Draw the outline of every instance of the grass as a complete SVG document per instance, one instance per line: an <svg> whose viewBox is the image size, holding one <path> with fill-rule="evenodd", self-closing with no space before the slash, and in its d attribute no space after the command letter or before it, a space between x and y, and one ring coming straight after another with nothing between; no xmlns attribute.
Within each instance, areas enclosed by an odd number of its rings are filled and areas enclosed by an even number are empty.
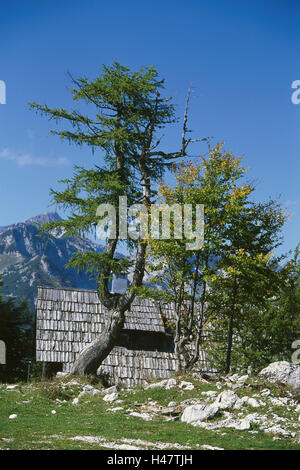
<svg viewBox="0 0 300 470"><path fill-rule="evenodd" d="M7 390L5 385L0 385L0 449L97 449L106 448L100 443L89 443L70 439L76 436L100 436L117 443L125 439L140 439L154 443L158 442L184 445L196 450L204 444L229 449L240 449L299 450L300 444L291 439L273 439L274 436L259 431L254 433L229 429L215 431L194 427L179 421L167 421L158 416L152 421L145 421L140 418L129 416L128 409L140 412L141 405L150 399L165 407L170 401L180 402L189 398L201 397L201 392L209 390L217 390L214 383L202 383L194 379L188 378L196 387L191 391L182 391L177 388L167 390L159 388L146 390L138 387L131 392L123 390L118 398L124 401L120 404L109 404L103 401L103 395L85 396L81 398L78 405L74 406L71 403L81 389L80 385L65 385L71 378L49 382L28 384L19 384L17 390ZM275 407L271 410L286 418L291 412L283 407ZM108 409L117 406L122 406L123 410L112 413ZM265 409L252 410L248 412L259 412L267 414ZM17 414L17 419L7 419L12 414ZM12 441L3 441L4 437ZM150 444L148 448L156 448ZM54 409L57 414L51 414ZM254 425L253 430L257 431Z"/></svg>

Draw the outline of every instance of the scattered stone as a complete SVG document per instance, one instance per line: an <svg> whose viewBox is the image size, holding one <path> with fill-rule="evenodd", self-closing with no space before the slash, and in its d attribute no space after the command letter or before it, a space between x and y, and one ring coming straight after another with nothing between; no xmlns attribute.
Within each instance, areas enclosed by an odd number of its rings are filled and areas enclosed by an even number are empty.
<svg viewBox="0 0 300 470"><path fill-rule="evenodd" d="M161 388L170 389L176 386L177 384L177 383L176 379L170 378L172 379L166 379L162 381L150 384L145 387L145 390L156 388Z"/></svg>
<svg viewBox="0 0 300 470"><path fill-rule="evenodd" d="M56 413L56 410L52 410L51 413L53 415L57 414Z"/></svg>
<svg viewBox="0 0 300 470"><path fill-rule="evenodd" d="M177 405L176 401L173 401L169 402L170 403L166 406L171 407L175 407Z"/></svg>
<svg viewBox="0 0 300 470"><path fill-rule="evenodd" d="M238 399L238 397L233 391L229 390L224 391L218 395L214 403L218 408L223 409L229 409L233 407L235 403Z"/></svg>
<svg viewBox="0 0 300 470"><path fill-rule="evenodd" d="M240 377L239 377L237 381L242 384L243 384L247 381L249 376L248 375L247 373L246 375L244 375Z"/></svg>
<svg viewBox="0 0 300 470"><path fill-rule="evenodd" d="M207 419L214 417L219 411L219 407L214 404L213 405L209 405L205 406L201 405L196 405L188 406L184 411L181 417L181 421L184 422L197 426L198 424L199 423Z"/></svg>
<svg viewBox="0 0 300 470"><path fill-rule="evenodd" d="M140 413L132 411L131 413L130 411L130 416L138 417L141 418L146 421L149 421L153 419L153 417L147 413Z"/></svg>
<svg viewBox="0 0 300 470"><path fill-rule="evenodd" d="M193 390L195 388L193 384L190 382L185 381L181 381L179 385L179 388L183 390Z"/></svg>
<svg viewBox="0 0 300 470"><path fill-rule="evenodd" d="M107 409L107 411L114 412L120 411L124 409L123 407L115 407L113 408Z"/></svg>
<svg viewBox="0 0 300 470"><path fill-rule="evenodd" d="M201 448L205 450L224 450L224 448L216 447L217 446L206 445L202 445Z"/></svg>
<svg viewBox="0 0 300 470"><path fill-rule="evenodd" d="M247 403L249 399L249 397L247 396L243 396L245 397L239 398L237 399L234 405L234 409L241 409L243 405Z"/></svg>
<svg viewBox="0 0 300 470"><path fill-rule="evenodd" d="M9 417L9 419L16 419L18 415L16 414L11 414Z"/></svg>
<svg viewBox="0 0 300 470"><path fill-rule="evenodd" d="M247 400L247 404L252 407L255 408L259 408L261 406L258 401L254 398L250 398Z"/></svg>
<svg viewBox="0 0 300 470"><path fill-rule="evenodd" d="M270 390L266 388L267 389L262 390L260 395L263 397L273 397L273 395Z"/></svg>
<svg viewBox="0 0 300 470"><path fill-rule="evenodd" d="M198 398L188 398L190 399L183 400L180 404L180 406L185 407L189 406L190 405L195 405L202 404L201 400Z"/></svg>
<svg viewBox="0 0 300 470"><path fill-rule="evenodd" d="M69 374L66 372L57 372L56 377L59 378L67 376Z"/></svg>
<svg viewBox="0 0 300 470"><path fill-rule="evenodd" d="M120 387L118 385L114 385L110 387L99 392L102 393L108 394L113 393L117 393L119 391Z"/></svg>
<svg viewBox="0 0 300 470"><path fill-rule="evenodd" d="M67 382L64 384L62 384L66 387L79 386L81 385L80 382L79 382L76 380L72 380L68 382Z"/></svg>
<svg viewBox="0 0 300 470"><path fill-rule="evenodd" d="M286 397L280 398L271 397L270 400L271 403L275 406L286 406L288 402L288 399Z"/></svg>
<svg viewBox="0 0 300 470"><path fill-rule="evenodd" d="M217 392L215 391L206 391L201 393L202 396L206 396L210 398L213 398L217 396Z"/></svg>
<svg viewBox="0 0 300 470"><path fill-rule="evenodd" d="M292 436L296 434L291 432L284 429L279 425L275 425L268 428L265 428L264 431L265 433L269 433L273 434L278 435L278 434L286 438L290 437L294 437Z"/></svg>
<svg viewBox="0 0 300 470"><path fill-rule="evenodd" d="M101 394L102 392L101 390L97 389L90 385L85 385L83 388L83 389L79 396L82 396L87 394L90 395L95 396L93 395Z"/></svg>
<svg viewBox="0 0 300 470"><path fill-rule="evenodd" d="M6 390L16 390L18 387L18 385L7 385L6 388Z"/></svg>
<svg viewBox="0 0 300 470"><path fill-rule="evenodd" d="M110 393L104 396L103 399L106 402L111 402L115 401L118 397L118 393L117 392L114 392Z"/></svg>

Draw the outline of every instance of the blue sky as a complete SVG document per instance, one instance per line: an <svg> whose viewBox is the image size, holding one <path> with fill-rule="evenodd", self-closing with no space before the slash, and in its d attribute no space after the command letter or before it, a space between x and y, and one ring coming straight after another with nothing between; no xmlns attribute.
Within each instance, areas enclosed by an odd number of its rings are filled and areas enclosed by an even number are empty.
<svg viewBox="0 0 300 470"><path fill-rule="evenodd" d="M116 60L135 69L154 64L166 81L166 94L175 96L174 100L178 105L178 116L182 115L187 88L194 86L189 120L195 137L214 136L215 141L225 141L225 147L238 155L245 155L244 164L250 167L249 177L257 183L256 199L263 200L271 196L281 195L281 201L292 214L284 231L284 251L293 248L299 242L300 198L300 105L291 104L292 82L300 78L300 4L296 0L236 1L231 0L207 1L196 0L152 2L114 0L110 2L88 0L16 1L1 3L0 22L0 80L5 81L7 90L6 105L0 104L0 226L10 224L50 210L49 187L58 187L57 180L71 175L73 163L91 166L101 155L96 154L93 158L89 149L79 149L62 143L48 132L54 125L26 108L27 101L46 103L52 107L71 107L72 103L67 89L70 85L68 70L76 77L84 75L93 78L101 71L102 64L108 65ZM166 132L164 145L171 150L177 148L180 142L180 129L175 127ZM193 149L193 155L207 150L200 144Z"/></svg>

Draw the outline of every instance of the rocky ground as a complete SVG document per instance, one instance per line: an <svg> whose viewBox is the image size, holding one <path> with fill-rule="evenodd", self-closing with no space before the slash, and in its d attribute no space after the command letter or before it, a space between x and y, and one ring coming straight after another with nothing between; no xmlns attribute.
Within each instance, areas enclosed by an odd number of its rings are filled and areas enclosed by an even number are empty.
<svg viewBox="0 0 300 470"><path fill-rule="evenodd" d="M229 375L215 379L194 374L184 377L179 375L159 382L153 382L141 387L130 389L120 389L117 385L106 389L74 377L66 376L46 385L41 389L42 384L18 385L1 385L0 398L13 394L18 398L17 404L22 406L9 407L12 412L4 416L0 400L1 422L16 423L15 430L20 434L17 423L30 417L30 409L37 413L36 406L42 395L47 398L46 415L50 425L36 445L34 436L28 446L32 448L46 448L51 443L50 448L93 448L126 449L188 449L271 448L276 444L278 448L300 448L300 366L279 361L270 365L254 378L244 374ZM12 424L4 431L0 431L0 448L12 448L23 444L17 443ZM72 423L66 431L59 422L64 417ZM87 427L80 425L82 413Z"/></svg>

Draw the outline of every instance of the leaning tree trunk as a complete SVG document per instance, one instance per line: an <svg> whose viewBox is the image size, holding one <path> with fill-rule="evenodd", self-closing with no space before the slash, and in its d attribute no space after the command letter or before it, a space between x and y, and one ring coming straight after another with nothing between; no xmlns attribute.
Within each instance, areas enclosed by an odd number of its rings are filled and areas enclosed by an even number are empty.
<svg viewBox="0 0 300 470"><path fill-rule="evenodd" d="M81 351L72 367L71 372L73 374L79 375L96 374L96 373L102 362L108 355L116 344L116 339L119 332L122 328L124 323L124 313L116 310L112 310L109 315L109 320L102 333L98 336L87 346Z"/></svg>

